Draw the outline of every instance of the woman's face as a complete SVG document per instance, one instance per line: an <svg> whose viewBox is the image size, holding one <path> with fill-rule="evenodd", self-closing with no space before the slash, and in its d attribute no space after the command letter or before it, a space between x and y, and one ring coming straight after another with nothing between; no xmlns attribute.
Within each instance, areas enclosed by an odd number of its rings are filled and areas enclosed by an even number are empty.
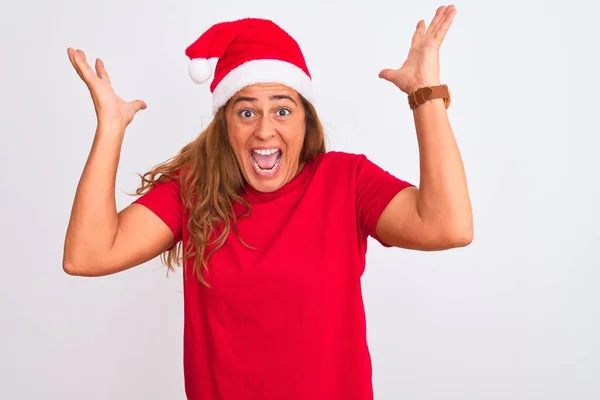
<svg viewBox="0 0 600 400"><path fill-rule="evenodd" d="M262 192L274 192L294 178L302 166L299 161L305 135L305 110L299 95L291 89L279 84L257 84L242 89L229 101L226 111L227 129L229 141L246 180L255 190Z"/></svg>

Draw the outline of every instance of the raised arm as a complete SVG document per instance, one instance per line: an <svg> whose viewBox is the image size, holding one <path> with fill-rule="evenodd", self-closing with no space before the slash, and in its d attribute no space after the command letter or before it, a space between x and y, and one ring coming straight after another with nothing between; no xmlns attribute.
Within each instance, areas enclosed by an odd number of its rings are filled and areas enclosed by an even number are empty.
<svg viewBox="0 0 600 400"><path fill-rule="evenodd" d="M153 213L142 205L132 204L118 214L116 207L115 194L115 183L121 148L126 128L139 110L146 109L146 104L142 101L126 102L117 96L111 86L109 77L101 60L96 60L95 73L87 62L84 53L80 50L68 49L69 58L73 66L90 91L97 117L97 127L92 147L77 188L64 243L63 268L65 272L72 275L89 276L98 276L111 274L138 265L155 257L172 245L174 237L172 232L166 224Z"/></svg>
<svg viewBox="0 0 600 400"><path fill-rule="evenodd" d="M422 250L441 250L468 245L473 239L473 217L464 168L459 150L450 124L443 99L433 99L415 108L413 112L420 153L420 188L407 188L395 196L382 213L377 225L377 233L381 240L393 246ZM380 77L392 82L408 95L421 87L439 85L439 48L453 20L456 10L453 6L439 7L427 31L423 21L419 21L412 42L408 58L399 70L381 70Z"/></svg>

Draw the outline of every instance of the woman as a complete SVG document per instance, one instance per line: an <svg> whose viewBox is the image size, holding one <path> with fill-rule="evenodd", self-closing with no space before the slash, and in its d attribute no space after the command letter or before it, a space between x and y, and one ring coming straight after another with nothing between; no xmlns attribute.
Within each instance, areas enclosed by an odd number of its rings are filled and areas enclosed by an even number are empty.
<svg viewBox="0 0 600 400"><path fill-rule="evenodd" d="M369 399L373 397L360 278L364 268L368 235L386 246L425 250L442 250L469 244L473 234L471 208L461 159L447 117L448 95L439 91L438 49L456 13L455 7L440 7L427 31L423 21L418 23L406 63L398 70L383 69L379 75L407 94L428 95L421 88L434 88L432 98L411 99L421 155L420 189L382 170L363 156L325 150L323 129L313 105L310 74L297 43L278 26L268 20L248 19L217 24L207 31L185 51L191 60L189 74L196 83L206 82L211 74L206 58L219 58L211 85L214 119L204 132L173 158L143 175L139 198L121 212L116 212L114 187L119 155L125 129L138 111L147 108L143 101L126 102L115 95L103 63L97 59L94 73L81 51L67 50L72 64L91 92L98 120L93 147L78 186L65 243L64 268L67 273L86 277L112 274L143 263L161 254L168 266L184 264L184 367L187 398L194 399Z"/></svg>

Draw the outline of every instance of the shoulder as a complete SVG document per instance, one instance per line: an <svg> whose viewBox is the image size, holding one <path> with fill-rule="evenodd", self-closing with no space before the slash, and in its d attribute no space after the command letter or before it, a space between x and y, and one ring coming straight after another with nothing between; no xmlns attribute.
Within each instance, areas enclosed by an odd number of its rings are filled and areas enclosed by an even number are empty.
<svg viewBox="0 0 600 400"><path fill-rule="evenodd" d="M338 151L329 151L318 156L315 160L315 167L320 170L331 171L339 173L346 171L352 171L362 163L368 159L364 154L360 154Z"/></svg>
<svg viewBox="0 0 600 400"><path fill-rule="evenodd" d="M379 189L383 186L388 187L403 187L411 185L410 183L402 180L394 175L390 172L374 162L364 154L335 151L331 151L320 155L315 161L314 176L324 176L326 181L331 182L333 181L338 182L343 181L354 184L357 188L369 190L376 194Z"/></svg>
<svg viewBox="0 0 600 400"><path fill-rule="evenodd" d="M359 153L354 153L338 151L329 151L318 156L314 161L314 174L321 175L332 176L337 179L346 178L354 180L363 177L371 177L385 172L377 165L370 160L365 154Z"/></svg>
<svg viewBox="0 0 600 400"><path fill-rule="evenodd" d="M376 165L369 160L366 155L339 151L329 151L318 156L310 162L308 166L310 178L313 187L320 187L329 192L335 191L349 195L349 193L354 193L357 188L366 185L371 181L380 175Z"/></svg>

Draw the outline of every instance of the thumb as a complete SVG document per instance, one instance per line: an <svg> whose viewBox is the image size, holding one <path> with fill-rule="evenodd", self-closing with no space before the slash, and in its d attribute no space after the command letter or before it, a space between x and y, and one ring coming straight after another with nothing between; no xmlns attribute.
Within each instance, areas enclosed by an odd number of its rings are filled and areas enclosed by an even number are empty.
<svg viewBox="0 0 600 400"><path fill-rule="evenodd" d="M141 110L145 110L147 108L147 104L144 101L140 100L136 100L131 102L130 103L135 113Z"/></svg>
<svg viewBox="0 0 600 400"><path fill-rule="evenodd" d="M379 78L391 81L395 71L392 69L385 69L381 70L378 76L379 76Z"/></svg>

